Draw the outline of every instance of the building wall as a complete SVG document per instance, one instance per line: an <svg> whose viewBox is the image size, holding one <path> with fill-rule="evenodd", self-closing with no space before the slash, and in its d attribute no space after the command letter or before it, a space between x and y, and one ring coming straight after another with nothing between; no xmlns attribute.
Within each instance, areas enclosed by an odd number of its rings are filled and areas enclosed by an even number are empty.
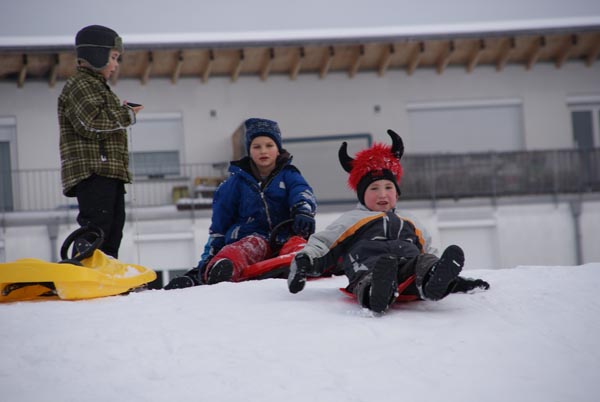
<svg viewBox="0 0 600 402"><path fill-rule="evenodd" d="M403 211L413 218L430 233L438 255L450 244L458 244L464 248L466 256L465 269L494 269L509 268L521 265L546 266L556 265L565 266L578 264L577 255L576 222L568 201L555 202L539 202L523 205L511 204L495 206L469 206L460 202L444 208L416 208L411 206ZM126 223L119 259L125 262L142 264L157 270L188 269L197 264L208 236L211 215L205 213L202 217L164 220L132 218L130 213L130 220ZM0 256L5 255L5 262L27 257L51 261L57 256L62 242L77 226L74 219L62 219L60 223L55 245L50 241L48 228L43 225L5 227L0 234ZM597 229L594 224L600 217L600 200L592 200L583 202L582 213L578 218L581 228L582 263L600 262L600 251L597 246ZM322 230L345 210L353 207L347 206L337 211L321 212L317 214L317 230Z"/></svg>
<svg viewBox="0 0 600 402"><path fill-rule="evenodd" d="M600 97L600 62L586 68L582 62L570 62L558 70L552 65L537 65L527 72L523 66L508 66L501 73L486 67L476 68L470 75L460 68L449 68L439 76L435 71L419 70L409 77L405 71L391 71L381 78L374 74L361 74L351 80L346 74L330 74L324 81L313 75L300 75L294 82L287 77L270 77L265 83L258 79L241 77L234 83L225 78L212 78L205 84L199 79L182 79L176 85L167 80L151 79L147 86L133 80L118 82L114 89L121 99L144 103L144 113L182 113L184 128L183 163L228 161L232 156L231 135L245 118L252 116L268 117L279 121L286 137L318 136L335 134L372 133L375 140L387 141L385 130L391 127L402 134L409 154L412 140L406 107L415 103L518 99L522 105L526 150L573 147L573 143L567 98L581 96ZM466 267L504 268L519 265L571 265L577 263L573 217L568 203L548 203L491 207L469 207L459 203L453 208L419 208L414 211L430 229L439 248L456 241L464 246L474 262ZM23 89L12 83L0 83L0 117L15 117L17 126L17 169L46 169L59 167L56 101L64 82L51 89L46 83L27 81ZM142 262L154 268L186 268L195 265L207 236L209 218L152 222L128 221L120 257L125 261ZM6 262L25 256L51 260L66 235L76 228L74 214L67 224L61 224L56 245L52 245L45 226L3 226L0 236L0 255ZM600 221L600 202L588 202L583 205L580 221L583 262L600 261L600 252L595 244L599 234L595 222ZM318 226L322 227L337 215L323 213L318 216ZM131 133L137 141L142 139L138 138L134 126ZM464 144L466 153L470 144Z"/></svg>
<svg viewBox="0 0 600 402"><path fill-rule="evenodd" d="M536 65L529 72L522 66L507 66L501 73L490 67L479 67L469 74L462 68L449 68L439 75L433 70L417 70L411 77L403 70L388 71L382 78L373 73L360 74L351 80L346 74L330 74L323 80L314 75L300 75L295 81L286 76L273 76L264 82L254 77L241 77L235 83L226 78L210 78L206 84L199 79L181 79L175 85L166 79L152 79L145 86L136 80L121 80L113 88L122 100L136 101L145 104L144 114L175 112L182 114L184 127L183 162L218 162L230 160L232 154L231 135L245 118L252 116L268 117L279 121L286 138L336 134L373 133L375 140L386 140L385 130L392 127L403 136L409 154L412 140L406 106L416 103L516 99L522 101L525 149L571 148L573 144L567 98L575 96L600 96L600 62L588 68L580 61L572 61L557 70L552 64ZM43 82L27 81L22 89L14 83L0 83L0 117L15 116L17 123L17 159L19 169L59 167L56 101L64 82L59 82L53 89ZM144 141L137 136L134 125L131 133L136 140ZM470 144L464 144L467 153Z"/></svg>

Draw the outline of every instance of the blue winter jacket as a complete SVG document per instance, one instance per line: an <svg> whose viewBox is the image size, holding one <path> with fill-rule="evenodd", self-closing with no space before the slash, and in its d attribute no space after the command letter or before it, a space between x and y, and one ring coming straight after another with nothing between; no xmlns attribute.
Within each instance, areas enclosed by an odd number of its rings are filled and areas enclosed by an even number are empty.
<svg viewBox="0 0 600 402"><path fill-rule="evenodd" d="M316 202L312 189L296 167L291 164L292 158L286 151L278 160L276 168L263 184L252 175L249 156L236 161L231 162L229 169L230 175L217 189L214 195L212 220L209 232L209 238L202 256L201 263L214 254L225 245L235 242L251 234L257 234L268 237L275 226L284 221L290 219L298 212L312 216L316 213Z"/></svg>

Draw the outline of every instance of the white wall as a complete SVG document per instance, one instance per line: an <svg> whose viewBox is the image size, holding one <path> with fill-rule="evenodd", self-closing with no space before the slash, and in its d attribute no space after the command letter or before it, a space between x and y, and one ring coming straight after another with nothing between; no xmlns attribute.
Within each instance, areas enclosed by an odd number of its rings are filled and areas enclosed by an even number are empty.
<svg viewBox="0 0 600 402"><path fill-rule="evenodd" d="M372 133L376 140L386 141L386 129L393 128L403 136L409 155L412 140L406 109L412 103L515 99L523 101L525 145L528 150L555 148L569 148L573 146L570 116L566 103L567 96L600 95L600 62L586 68L582 61L571 61L558 70L552 64L536 65L529 72L522 66L508 66L501 73L490 67L479 67L469 74L462 68L449 68L441 75L432 70L418 70L410 77L403 71L390 71L383 77L368 73L351 79L345 74L331 74L323 81L315 75L300 75L294 82L286 76L273 76L264 82L255 77L243 77L233 84L228 78L211 78L206 84L199 79L181 79L176 85L165 79L151 79L145 87L136 80L119 81L114 89L120 98L143 103L147 108L141 113L166 112L181 112L183 119L185 140L183 162L217 162L230 160L232 154L230 136L245 118L252 116L266 117L278 120L286 137L358 133ZM13 116L17 119L18 168L57 168L59 164L56 101L64 82L59 82L55 88L49 88L47 83L27 81L22 89L11 83L0 83L0 117ZM382 109L378 114L373 110L376 104ZM217 112L215 117L210 116L211 109ZM136 133L134 125L133 136L137 141Z"/></svg>
<svg viewBox="0 0 600 402"><path fill-rule="evenodd" d="M465 269L490 269L507 268L522 265L546 266L553 265L568 266L577 264L574 222L568 202L533 203L525 205L469 206L457 201L455 205L442 208L410 208L405 211L416 218L431 235L439 254L449 244L458 244L464 248L466 256ZM168 221L151 221L137 220L130 215L124 233L119 259L125 262L140 263L157 270L190 268L197 263L207 239L210 220L208 215L194 219L176 219ZM7 227L0 234L0 245L4 242L4 254L7 261L28 257L51 261L52 251L46 226L27 226L23 227ZM600 201L585 201L582 208L581 223L583 263L600 262L600 250L597 245L597 224L600 220ZM317 214L317 230L323 230L341 212L323 212ZM58 235L57 254L63 240L78 227L74 224L61 225ZM343 211L353 207L348 205L339 211Z"/></svg>
<svg viewBox="0 0 600 402"><path fill-rule="evenodd" d="M387 141L385 130L392 127L401 134L410 155L412 139L406 111L408 105L415 103L507 99L520 99L523 105L525 145L528 150L572 147L571 121L566 102L568 96L600 95L600 62L589 68L579 61L571 61L558 70L552 65L537 65L529 72L522 66L508 66L501 73L487 67L478 67L470 75L462 68L450 68L439 76L435 71L418 70L410 77L403 71L391 71L381 78L373 74L360 74L352 80L345 74L331 74L324 81L313 75L301 75L294 82L287 77L270 77L265 83L256 78L240 78L235 84L224 78L212 78L205 84L199 79L183 79L174 85L168 80L151 79L145 87L135 80L121 81L113 88L121 98L144 103L146 113L178 112L184 117L184 162L217 162L230 160L232 152L230 136L244 119L251 116L268 117L279 121L286 137L297 137L371 132L376 140ZM505 206L484 210L472 208L445 210L420 209L415 211L430 228L440 248L458 239L473 256L474 264L492 267L509 267L517 265L568 265L576 263L573 223L568 205L560 204ZM56 102L63 83L51 88L44 82L27 81L23 89L8 83L0 83L0 117L16 117L17 127L17 169L59 168ZM173 262L168 248L177 247L177 264L195 265L207 236L208 220L199 219L192 222L155 223L161 230L130 222L126 225L122 259L137 263L140 248L152 267L161 268ZM24 257L50 258L52 254L45 227L5 227L0 235L6 261ZM581 225L584 262L600 261L600 251L597 246L597 224L600 220L600 202L584 203ZM59 235L59 244L74 227L63 226ZM139 241L139 233L163 236L162 242L147 236ZM382 109L378 114L373 110L376 104ZM146 247L152 240L158 247ZM186 244L173 243L175 237ZM211 110L216 111L216 117L210 117Z"/></svg>

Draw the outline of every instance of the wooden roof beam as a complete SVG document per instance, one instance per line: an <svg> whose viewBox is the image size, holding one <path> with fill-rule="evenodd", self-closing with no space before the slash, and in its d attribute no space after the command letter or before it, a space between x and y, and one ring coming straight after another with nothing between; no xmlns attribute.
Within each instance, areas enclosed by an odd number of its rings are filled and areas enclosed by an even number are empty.
<svg viewBox="0 0 600 402"><path fill-rule="evenodd" d="M232 73L231 80L233 82L237 81L238 78L245 58L244 49L241 49L239 52L238 60L234 69Z"/></svg>
<svg viewBox="0 0 600 402"><path fill-rule="evenodd" d="M142 77L141 82L144 86L149 80L149 79L153 64L153 52L149 51L147 57L148 55L148 61Z"/></svg>
<svg viewBox="0 0 600 402"><path fill-rule="evenodd" d="M387 70L391 61L392 58L395 53L395 48L394 44L390 44L390 45L384 48L382 56L379 65L378 70L378 74L379 76L383 76Z"/></svg>
<svg viewBox="0 0 600 402"><path fill-rule="evenodd" d="M298 47L298 53L295 61L290 72L290 79L295 80L297 77L300 71L302 62L304 58L305 54L304 48L300 47L299 49Z"/></svg>
<svg viewBox="0 0 600 402"><path fill-rule="evenodd" d="M449 62L454 53L455 49L454 41L450 40L447 45L445 49L438 60L437 67L436 69L438 74L439 74L443 73Z"/></svg>
<svg viewBox="0 0 600 402"><path fill-rule="evenodd" d="M26 78L28 66L28 56L24 53L22 56L22 65L19 72L17 84L19 88L23 88L24 84Z"/></svg>
<svg viewBox="0 0 600 402"><path fill-rule="evenodd" d="M335 55L335 50L333 46L329 46L327 50L325 51L325 55L320 69L319 78L322 79L326 76L330 68L333 58Z"/></svg>
<svg viewBox="0 0 600 402"><path fill-rule="evenodd" d="M56 83L57 79L58 72L59 58L59 54L54 54L53 57L52 63L53 63L51 67L49 76L48 81L48 83L50 87L54 87Z"/></svg>
<svg viewBox="0 0 600 402"><path fill-rule="evenodd" d="M504 67L508 61L514 48L516 47L516 41L514 37L510 37L505 40L501 47L496 64L496 69L498 72L503 70Z"/></svg>
<svg viewBox="0 0 600 402"><path fill-rule="evenodd" d="M528 59L526 65L526 69L529 70L531 69L538 59L540 55L542 50L546 46L546 41L544 36L540 36L537 40L536 39L530 49Z"/></svg>
<svg viewBox="0 0 600 402"><path fill-rule="evenodd" d="M467 73L471 73L474 69L477 64L482 53L485 50L486 46L485 41L484 39L480 39L476 45L474 47L469 57L469 59L466 68Z"/></svg>
<svg viewBox="0 0 600 402"><path fill-rule="evenodd" d="M183 51L180 50L177 55L177 62L175 68L171 77L171 83L176 84L179 78L181 71L182 66L184 62L184 58Z"/></svg>
<svg viewBox="0 0 600 402"><path fill-rule="evenodd" d="M414 48L412 53L409 59L407 67L407 74L410 75L414 72L418 65L425 51L425 42L418 42Z"/></svg>
<svg viewBox="0 0 600 402"><path fill-rule="evenodd" d="M558 53L556 58L555 63L556 68L561 68L562 66L568 58L570 53L574 46L576 46L578 41L578 35L574 34L566 38Z"/></svg>
<svg viewBox="0 0 600 402"><path fill-rule="evenodd" d="M202 80L203 82L207 82L210 75L215 58L213 49L209 49L208 54L208 59L202 75Z"/></svg>
<svg viewBox="0 0 600 402"><path fill-rule="evenodd" d="M597 58L599 53L600 53L600 34L596 35L596 36L589 53L588 54L586 58L586 62L585 63L587 67L591 67Z"/></svg>
<svg viewBox="0 0 600 402"><path fill-rule="evenodd" d="M266 81L270 72L271 67L274 59L275 57L274 48L270 47L267 51L264 62L261 68L261 70L260 77L262 81Z"/></svg>
<svg viewBox="0 0 600 402"><path fill-rule="evenodd" d="M357 73L360 67L365 52L364 45L360 45L355 58L354 59L350 69L348 73L350 78L353 78Z"/></svg>

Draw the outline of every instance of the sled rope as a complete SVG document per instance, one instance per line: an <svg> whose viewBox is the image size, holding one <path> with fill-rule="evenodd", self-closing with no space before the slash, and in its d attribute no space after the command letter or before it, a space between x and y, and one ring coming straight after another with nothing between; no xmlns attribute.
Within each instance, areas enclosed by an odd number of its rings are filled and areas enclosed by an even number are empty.
<svg viewBox="0 0 600 402"><path fill-rule="evenodd" d="M137 214L134 212L137 200L135 186L136 188L136 182L135 177L133 177L131 186L131 207L132 215L134 238L135 240L139 239L139 234L138 221ZM129 147L130 153L133 157L133 142L132 127L131 125L128 127L129 131ZM136 262L139 264L141 261L140 247L138 241L134 241L135 246L136 250ZM133 176L135 175L135 158L131 157L130 160L130 168Z"/></svg>

